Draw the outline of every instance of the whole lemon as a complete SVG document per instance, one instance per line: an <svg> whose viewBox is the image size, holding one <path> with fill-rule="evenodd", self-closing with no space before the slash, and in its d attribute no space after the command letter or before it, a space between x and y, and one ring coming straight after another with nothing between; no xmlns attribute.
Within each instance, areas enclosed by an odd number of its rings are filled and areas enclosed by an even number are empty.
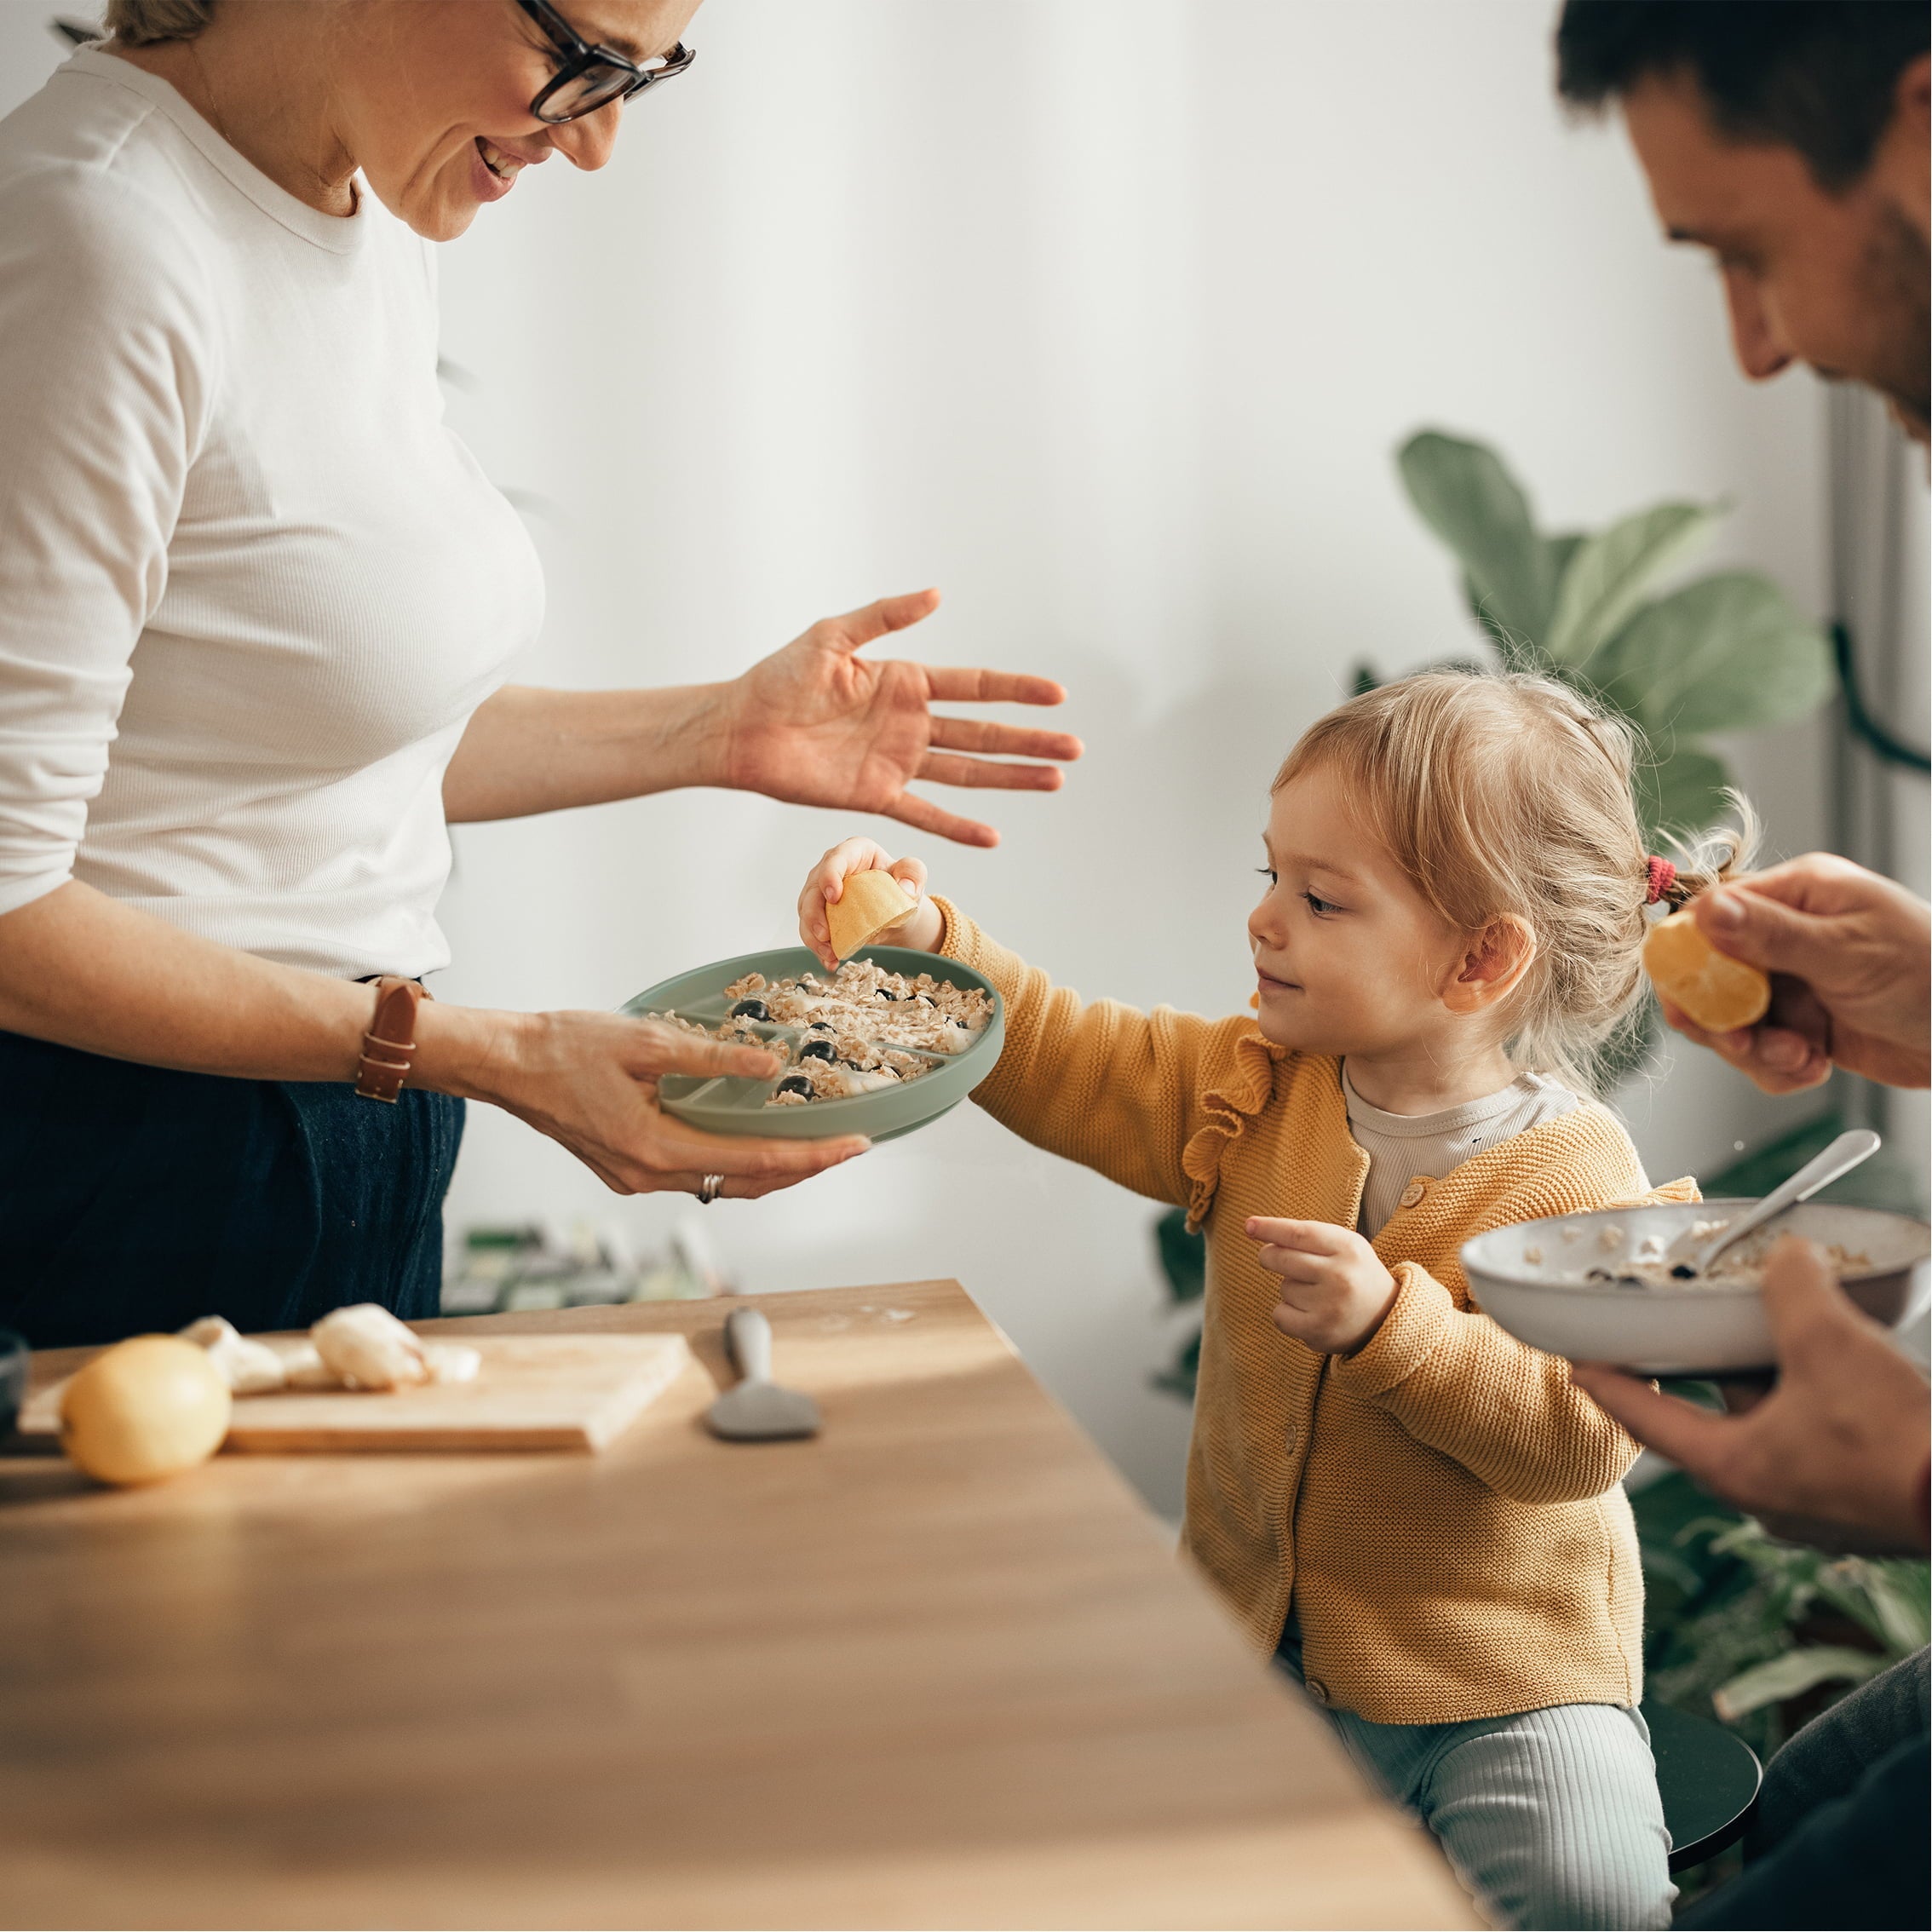
<svg viewBox="0 0 1932 1932"><path fill-rule="evenodd" d="M221 1445L230 1424L231 1394L225 1380L202 1348L172 1336L137 1336L107 1349L72 1377L60 1406L61 1446L68 1457L96 1480L117 1485L137 1484L164 1478L207 1460Z"/></svg>

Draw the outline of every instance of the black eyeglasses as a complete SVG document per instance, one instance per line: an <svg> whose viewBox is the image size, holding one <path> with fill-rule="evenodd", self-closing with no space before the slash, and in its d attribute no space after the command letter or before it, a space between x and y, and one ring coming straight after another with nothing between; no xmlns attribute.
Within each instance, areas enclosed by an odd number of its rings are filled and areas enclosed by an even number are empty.
<svg viewBox="0 0 1932 1932"><path fill-rule="evenodd" d="M555 74L530 102L530 112L542 122L557 125L594 112L613 101L626 100L658 82L687 71L695 55L680 43L663 61L642 66L612 49L584 42L547 0L515 0L521 10L533 20L564 60Z"/></svg>

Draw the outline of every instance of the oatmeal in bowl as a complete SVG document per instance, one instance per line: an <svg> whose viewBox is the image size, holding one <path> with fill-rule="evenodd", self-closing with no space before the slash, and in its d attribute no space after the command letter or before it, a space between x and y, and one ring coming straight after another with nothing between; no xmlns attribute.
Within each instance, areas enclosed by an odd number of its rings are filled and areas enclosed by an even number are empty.
<svg viewBox="0 0 1932 1932"><path fill-rule="evenodd" d="M659 1084L665 1112L712 1132L811 1138L860 1131L877 1141L909 1132L947 1111L992 1071L1003 1041L1003 1013L998 993L981 975L956 960L900 948L875 946L827 975L807 948L790 947L722 961L659 984L625 1004L624 1012L714 1038L764 1046L783 1059L779 1072L770 1078L670 1077Z"/></svg>
<svg viewBox="0 0 1932 1932"><path fill-rule="evenodd" d="M1719 1256L1711 1271L1686 1280L1672 1274L1672 1258L1684 1237L1716 1237L1721 1223L1755 1205L1748 1200L1630 1206L1492 1229L1464 1244L1460 1255L1472 1298L1501 1326L1531 1346L1575 1360L1607 1361L1650 1375L1693 1376L1761 1371L1774 1360L1759 1292L1763 1262L1783 1233L1801 1235L1823 1248L1847 1295L1871 1317L1894 1329L1904 1328L1924 1308L1932 1277L1932 1228L1902 1215L1814 1201L1795 1208Z"/></svg>

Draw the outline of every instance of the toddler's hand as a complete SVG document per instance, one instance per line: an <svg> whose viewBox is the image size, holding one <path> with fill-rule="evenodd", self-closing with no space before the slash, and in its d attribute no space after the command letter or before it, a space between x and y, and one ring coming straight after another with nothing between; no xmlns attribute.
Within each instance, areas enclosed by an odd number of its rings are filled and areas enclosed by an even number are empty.
<svg viewBox="0 0 1932 1932"><path fill-rule="evenodd" d="M1397 1297L1397 1282L1366 1239L1357 1232L1323 1222L1251 1217L1245 1223L1246 1234L1262 1245L1258 1258L1264 1268L1282 1278L1281 1297L1273 1314L1274 1323L1284 1332L1325 1354L1348 1354L1364 1346L1377 1331Z"/></svg>
<svg viewBox="0 0 1932 1932"><path fill-rule="evenodd" d="M798 905L800 936L829 969L836 970L839 962L832 947L825 907L842 898L845 878L854 873L871 870L886 870L918 903L906 920L877 935L880 941L926 952L936 951L943 934L943 916L923 894L928 869L916 858L894 860L876 842L862 837L845 840L828 851L813 869L800 895Z"/></svg>

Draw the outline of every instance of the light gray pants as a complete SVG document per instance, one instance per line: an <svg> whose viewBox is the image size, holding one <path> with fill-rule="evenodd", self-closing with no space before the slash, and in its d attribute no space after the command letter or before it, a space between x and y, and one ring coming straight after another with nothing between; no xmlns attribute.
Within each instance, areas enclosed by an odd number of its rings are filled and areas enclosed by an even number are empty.
<svg viewBox="0 0 1932 1932"><path fill-rule="evenodd" d="M1454 1724L1378 1724L1346 1710L1324 1709L1354 1760L1372 1780L1431 1831L1480 1904L1502 1925L1535 1929L1669 1927L1676 1892L1668 1872L1669 1847L1647 1726L1636 1710L1606 1705L1573 1705ZM1276 1660L1295 1678L1301 1678L1299 1636L1291 1622Z"/></svg>

